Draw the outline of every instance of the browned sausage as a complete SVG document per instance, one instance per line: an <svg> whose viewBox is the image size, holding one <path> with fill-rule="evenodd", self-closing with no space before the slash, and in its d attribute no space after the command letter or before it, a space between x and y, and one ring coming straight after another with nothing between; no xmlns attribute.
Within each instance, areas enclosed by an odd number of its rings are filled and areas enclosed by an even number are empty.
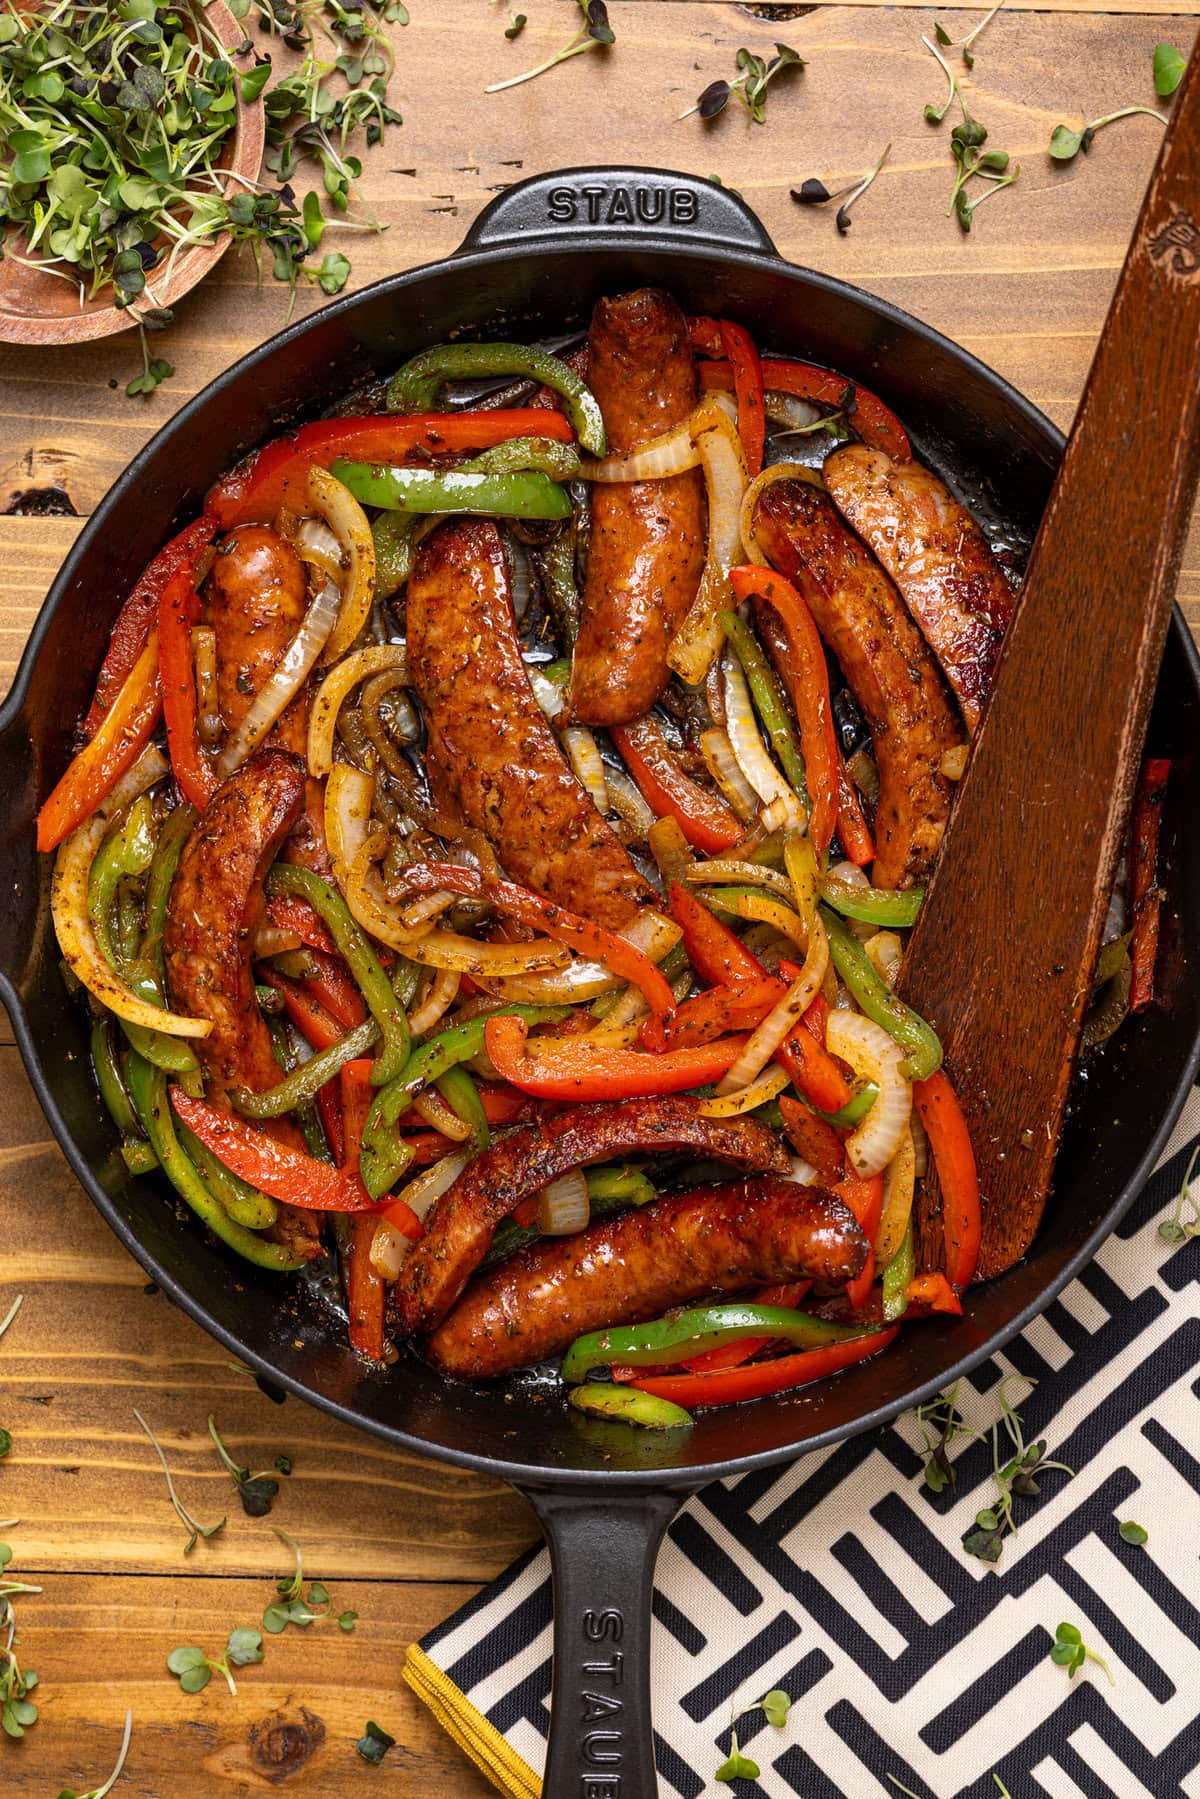
<svg viewBox="0 0 1200 1799"><path fill-rule="evenodd" d="M467 1380L489 1379L562 1353L579 1335L617 1325L650 1321L670 1308L716 1293L736 1291L749 1285L808 1279L838 1283L854 1278L864 1268L869 1246L848 1208L828 1191L771 1178L747 1180L669 1196L568 1237L543 1240L481 1275L429 1340L426 1350L435 1366L448 1375Z"/></svg>
<svg viewBox="0 0 1200 1799"><path fill-rule="evenodd" d="M666 480L596 486L593 493L590 547L570 692L572 713L582 723L605 726L632 722L650 710L667 682L666 648L695 597L705 559L705 505L701 473L695 469ZM629 453L686 420L697 402L697 385L686 320L673 298L649 288L595 304L589 335L589 382L602 410L610 453Z"/></svg>
<svg viewBox="0 0 1200 1799"><path fill-rule="evenodd" d="M943 754L961 740L961 728L933 657L905 608L893 583L843 522L827 495L802 480L781 480L766 487L754 514L758 541L771 564L797 587L808 605L822 635L835 654L872 733L881 789L875 820L874 885L884 888L905 887L925 877L936 855L948 818L950 787L938 771ZM786 645L773 607L756 605L757 622L777 663L786 657Z"/></svg>
<svg viewBox="0 0 1200 1799"><path fill-rule="evenodd" d="M979 526L936 476L916 463L898 464L882 452L858 444L841 447L826 460L823 475L837 505L888 571L934 652L961 707L969 732L974 733L990 686L1003 637L1012 613L1014 596Z"/></svg>
<svg viewBox="0 0 1200 1799"><path fill-rule="evenodd" d="M266 525L243 525L219 545L205 590L205 616L216 635L218 706L227 731L235 730L269 679L304 618L308 599L305 567L291 544ZM329 867L323 827L323 793L319 783L307 783L304 808L285 850L285 858L324 871ZM276 725L268 741L302 756L306 747L308 694L298 694Z"/></svg>
<svg viewBox="0 0 1200 1799"><path fill-rule="evenodd" d="M489 1248L496 1225L525 1198L570 1169L629 1153L688 1151L723 1159L752 1172L783 1173L790 1163L785 1150L769 1128L751 1119L717 1120L699 1115L700 1100L687 1096L584 1105L509 1133L473 1161L435 1206L422 1237L404 1263L393 1295L401 1328L410 1335L433 1330L457 1299Z"/></svg>
<svg viewBox="0 0 1200 1799"><path fill-rule="evenodd" d="M263 876L300 811L304 796L305 766L297 757L278 749L263 749L220 786L185 845L168 904L163 943L169 998L174 1008L212 1021L212 1032L194 1046L205 1076L207 1101L222 1110L230 1110L229 1092L237 1086L260 1092L277 1085L283 1074L273 1056L269 1034L255 1001L251 959L252 938L264 912ZM273 1235L304 1253L319 1255L318 1220L310 1213L283 1206ZM298 1128L286 1117L264 1126L278 1141L303 1149Z"/></svg>
<svg viewBox="0 0 1200 1799"><path fill-rule="evenodd" d="M613 929L625 926L654 894L569 767L531 689L515 627L502 542L495 524L482 520L459 520L442 526L421 543L407 592L407 663L428 727L427 773L438 804L488 835L508 875L568 908Z"/></svg>

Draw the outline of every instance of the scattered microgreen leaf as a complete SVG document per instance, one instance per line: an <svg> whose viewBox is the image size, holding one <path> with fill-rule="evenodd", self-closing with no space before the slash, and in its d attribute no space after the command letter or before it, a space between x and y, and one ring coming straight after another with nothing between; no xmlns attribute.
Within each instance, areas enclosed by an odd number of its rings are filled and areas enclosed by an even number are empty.
<svg viewBox="0 0 1200 1799"><path fill-rule="evenodd" d="M706 121L716 117L735 96L753 121L764 124L769 84L781 73L789 69L801 71L808 65L794 48L777 42L775 46L776 54L769 61L746 47L739 48L736 54L736 65L743 72L733 80L717 79L706 87L693 105L677 116L681 120L697 113Z"/></svg>
<svg viewBox="0 0 1200 1799"><path fill-rule="evenodd" d="M367 1720L364 1734L356 1743L357 1752L362 1759L373 1765L379 1765L388 1751L397 1740L373 1721Z"/></svg>
<svg viewBox="0 0 1200 1799"><path fill-rule="evenodd" d="M116 1784L124 1767L132 1735L133 1714L128 1709L125 1716L124 1731L116 1763L107 1779L101 1786L79 1793L70 1788L64 1788L57 1794L57 1799L106 1799Z"/></svg>
<svg viewBox="0 0 1200 1799"><path fill-rule="evenodd" d="M738 1710L736 1693L730 1707L730 1751L727 1759L716 1772L714 1777L718 1782L729 1783L737 1779L758 1779L760 1770L757 1763L741 1753L735 1727L737 1719L746 1713ZM772 1689L747 1710L752 1711L761 1710L772 1727L781 1730L785 1728L792 1703L790 1696L781 1689Z"/></svg>
<svg viewBox="0 0 1200 1799"><path fill-rule="evenodd" d="M1008 1789L998 1773L993 1772L993 1779L999 1791L1000 1799L1013 1799Z"/></svg>
<svg viewBox="0 0 1200 1799"><path fill-rule="evenodd" d="M923 36L922 42L938 63L947 77L948 91L940 107L931 102L927 103L924 108L924 116L927 122L935 125L942 123L951 105L958 93L957 78L938 48L928 38Z"/></svg>
<svg viewBox="0 0 1200 1799"><path fill-rule="evenodd" d="M357 1614L349 1610L335 1612L326 1587L321 1582L309 1582L308 1593L304 1593L303 1559L300 1547L288 1533L278 1526L273 1526L274 1534L292 1551L296 1566L291 1574L280 1579L276 1589L281 1598L266 1607L263 1616L263 1628L270 1634L280 1635L291 1623L302 1629L319 1622L336 1622L343 1631L352 1632L357 1621Z"/></svg>
<svg viewBox="0 0 1200 1799"><path fill-rule="evenodd" d="M237 1696L237 1687L231 1669L263 1662L261 1632L251 1628L235 1628L230 1631L225 1653L218 1659L210 1658L197 1646L180 1646L167 1656L167 1667L178 1679L182 1691L193 1694L203 1691L215 1673L223 1674L232 1695Z"/></svg>
<svg viewBox="0 0 1200 1799"><path fill-rule="evenodd" d="M792 1702L790 1696L782 1689L773 1689L767 1693L760 1702L761 1708L769 1724L778 1729L784 1729Z"/></svg>
<svg viewBox="0 0 1200 1799"><path fill-rule="evenodd" d="M1155 46L1153 57L1153 73L1156 94L1163 99L1171 96L1179 86L1186 68L1186 57L1177 49L1168 43L1160 43Z"/></svg>
<svg viewBox="0 0 1200 1799"><path fill-rule="evenodd" d="M998 4L993 7L985 16L962 40L954 40L939 22L935 22L934 31L938 44L946 48L955 48L960 51L964 65L969 72L974 66L974 58L971 52L974 43L985 28L1002 8L1005 0L998 0Z"/></svg>
<svg viewBox="0 0 1200 1799"><path fill-rule="evenodd" d="M162 1467L166 1479L169 1497L177 1516L190 1534L183 1550L185 1555L190 1554L200 1538L209 1539L224 1528L227 1520L224 1516L218 1523L207 1527L200 1524L185 1507L178 1496L167 1460L156 1436L139 1411L135 1407L134 1415L153 1447Z"/></svg>
<svg viewBox="0 0 1200 1799"><path fill-rule="evenodd" d="M1005 1536L1018 1533L1014 1510L1014 1498L1034 1498L1039 1492L1038 1477L1050 1471L1060 1471L1070 1476L1072 1471L1060 1462L1047 1460L1045 1440L1027 1445L1024 1440L1022 1415L1007 1401L1002 1384L999 1392L1000 1416L991 1427L993 1474L997 1489L997 1498L977 1514L973 1529L964 1535L963 1546L967 1553L993 1565L1000 1560ZM1011 1454L1001 1462L1001 1433L1003 1429Z"/></svg>
<svg viewBox="0 0 1200 1799"><path fill-rule="evenodd" d="M1193 1197L1191 1184L1200 1158L1200 1145L1197 1145L1188 1165L1183 1181L1175 1200L1171 1217L1159 1223L1158 1234L1163 1240L1172 1243L1179 1243L1200 1236L1200 1203Z"/></svg>
<svg viewBox="0 0 1200 1799"><path fill-rule="evenodd" d="M1150 116L1165 126L1168 120L1155 109L1137 105L1124 108L1091 121L1077 130L1063 125L1056 126L1049 141L1048 151L1051 158L1060 162L1070 162L1081 152L1086 154L1090 149L1097 132L1104 127L1123 118L1138 115Z"/></svg>
<svg viewBox="0 0 1200 1799"><path fill-rule="evenodd" d="M527 14L513 14L510 8L509 15L510 22L504 32L504 37L509 41L515 40L523 30L527 22Z"/></svg>
<svg viewBox="0 0 1200 1799"><path fill-rule="evenodd" d="M958 1384L947 1394L943 1394L917 1408L915 1415L921 1425L927 1460L924 1471L924 1484L937 1495L956 1483L956 1472L949 1455L950 1446L960 1435L979 1442L980 1433L966 1426L957 1407ZM934 1428L935 1434L932 1439L924 1427L927 1423Z"/></svg>
<svg viewBox="0 0 1200 1799"><path fill-rule="evenodd" d="M791 197L797 204L810 206L821 205L836 199L842 201L835 216L835 223L839 234L844 235L850 230L850 210L863 193L871 186L885 164L892 147L889 142L872 168L865 176L831 193L820 179L810 178L803 182L800 188L791 190Z"/></svg>
<svg viewBox="0 0 1200 1799"><path fill-rule="evenodd" d="M38 1685L38 1675L34 1669L21 1670L16 1653L20 1640L16 1633L16 1619L12 1599L18 1594L41 1594L41 1586L2 1578L0 1582L0 1631L5 1632L3 1645L0 1649L0 1726L8 1736L19 1739L38 1720L38 1708L27 1696ZM8 1543L0 1543L0 1571L6 1569L15 1555ZM18 1520L7 1520L4 1527L17 1524Z"/></svg>
<svg viewBox="0 0 1200 1799"><path fill-rule="evenodd" d="M1102 1668L1110 1683L1115 1686L1115 1679L1105 1658L1084 1644L1078 1627L1065 1622L1058 1624L1055 1635L1055 1642L1050 1651L1050 1659L1058 1666L1066 1667L1072 1680L1088 1661L1092 1661Z"/></svg>
<svg viewBox="0 0 1200 1799"><path fill-rule="evenodd" d="M249 1468L240 1466L230 1455L217 1430L214 1416L210 1414L207 1421L209 1432L221 1461L229 1473L235 1489L240 1497L244 1512L250 1517L259 1518L269 1515L274 1500L279 1492L279 1482L266 1471L251 1475ZM278 1458L274 1466L275 1472L290 1473L291 1465L287 1458ZM280 1466L286 1461L286 1468Z"/></svg>
<svg viewBox="0 0 1200 1799"><path fill-rule="evenodd" d="M1139 1547L1145 1546L1148 1541L1148 1531L1136 1521L1129 1520L1119 1523L1119 1535L1122 1541L1129 1545Z"/></svg>
<svg viewBox="0 0 1200 1799"><path fill-rule="evenodd" d="M731 1740L729 1756L716 1771L714 1778L719 1782L730 1783L738 1779L757 1780L760 1774L759 1764L740 1752L736 1731L731 1730Z"/></svg>
<svg viewBox="0 0 1200 1799"><path fill-rule="evenodd" d="M605 47L615 43L615 34L609 21L605 0L577 0L582 16L582 23L574 36L567 45L542 62L518 75L489 85L484 91L488 93L496 93L527 82L598 46ZM504 34L515 37L518 33L511 31Z"/></svg>

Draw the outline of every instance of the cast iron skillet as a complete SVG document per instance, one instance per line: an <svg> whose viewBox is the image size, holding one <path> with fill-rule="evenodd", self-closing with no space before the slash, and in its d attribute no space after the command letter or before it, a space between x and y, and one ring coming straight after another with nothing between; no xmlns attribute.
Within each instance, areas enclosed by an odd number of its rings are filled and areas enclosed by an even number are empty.
<svg viewBox="0 0 1200 1799"><path fill-rule="evenodd" d="M550 1387L517 1380L508 1394L445 1384L410 1355L388 1373L365 1369L338 1340L312 1291L255 1273L178 1214L155 1182L129 1179L90 1076L83 1013L64 993L48 911L48 870L34 855L33 815L67 761L73 726L88 700L119 600L169 533L197 514L211 480L284 422L320 413L353 383L452 333L539 337L584 324L595 297L650 282L671 289L687 310L739 318L769 347L830 364L880 391L910 428L923 456L948 475L997 540L1022 549L1034 534L1063 444L1057 429L1000 379L948 341L880 300L781 260L761 225L739 197L700 179L648 169L575 169L519 183L485 209L452 259L394 277L326 308L241 361L190 403L136 458L83 530L40 615L0 722L0 986L34 1090L75 1172L120 1239L176 1303L263 1376L386 1441L510 1479L528 1493L550 1540L557 1585L553 1737L544 1791L554 1799L649 1799L655 1791L647 1672L654 1549L682 1496L709 1480L779 1461L885 1423L977 1364L1041 1312L1118 1221L1162 1148L1200 1060L1200 837L1181 828L1200 808L1195 749L1200 723L1200 662L1177 614L1165 657L1150 740L1174 765L1164 828L1167 867L1159 1006L1124 1027L1112 1049L1080 1078L1045 1224L1026 1262L973 1296L968 1316L910 1330L883 1356L799 1395L701 1415L682 1442L572 1415ZM602 1725L584 1725L579 1696L591 1687L621 1702ZM1054 868L1046 869L1046 904L1054 904ZM614 1685L613 1652L622 1655L624 1678Z"/></svg>

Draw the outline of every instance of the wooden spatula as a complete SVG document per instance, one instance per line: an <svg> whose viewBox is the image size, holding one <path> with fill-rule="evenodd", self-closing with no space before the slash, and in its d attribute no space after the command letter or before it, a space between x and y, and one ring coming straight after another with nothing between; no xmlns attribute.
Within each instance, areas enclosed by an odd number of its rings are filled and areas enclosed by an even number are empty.
<svg viewBox="0 0 1200 1799"><path fill-rule="evenodd" d="M1142 749L1200 463L1200 54L1193 55L1153 174L1062 464L1036 543L989 703L903 969L902 992L941 1033L947 1065L971 1127L985 1202L979 1279L1000 1274L1027 1250L1045 1205L1075 1053Z"/></svg>

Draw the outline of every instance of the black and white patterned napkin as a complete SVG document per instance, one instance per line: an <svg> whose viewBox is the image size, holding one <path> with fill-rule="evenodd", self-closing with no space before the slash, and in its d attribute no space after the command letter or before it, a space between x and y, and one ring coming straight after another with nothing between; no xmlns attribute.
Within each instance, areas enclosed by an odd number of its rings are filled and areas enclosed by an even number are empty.
<svg viewBox="0 0 1200 1799"><path fill-rule="evenodd" d="M657 1564L653 1669L658 1768L663 1799L736 1794L736 1799L864 1799L906 1791L926 1799L1120 1799L1200 1799L1200 1239L1163 1237L1200 1136L1200 1089L1196 1090L1146 1191L1084 1273L1011 1345L959 1387L958 1409L985 1440L958 1435L950 1448L957 1480L937 1496L924 1483L923 1425L913 1416L795 1464L714 1484L689 1502L671 1527ZM551 1595L548 1552L535 1548L410 1652L406 1678L502 1792L530 1799L541 1793L551 1685ZM1023 1417L1026 1442L1048 1439L1047 1454L1074 1472L1045 1474L1037 1497L1016 1500L1018 1529L994 1566L963 1551L963 1537L995 1495L989 1427L998 1414L1000 1386ZM739 1744L761 1769L758 1779L717 1786L713 1777L728 1753L731 1703L748 1706L774 1687L796 1702L782 1731L753 1711L738 1722ZM1112 1671L1091 1660L1074 1678L1049 1658L1059 1623L1072 1623ZM1121 1522L1143 1526L1145 1545L1122 1540Z"/></svg>

